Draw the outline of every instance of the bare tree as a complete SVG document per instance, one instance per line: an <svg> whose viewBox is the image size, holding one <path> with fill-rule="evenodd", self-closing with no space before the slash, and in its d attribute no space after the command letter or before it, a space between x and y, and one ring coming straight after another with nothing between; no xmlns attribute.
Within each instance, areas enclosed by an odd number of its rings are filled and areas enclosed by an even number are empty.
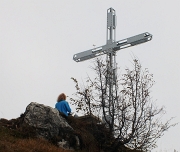
<svg viewBox="0 0 180 152"><path fill-rule="evenodd" d="M109 72L107 67L103 60L97 59L93 68L97 76L93 80L88 76L87 82L87 86L80 90L77 80L73 78L73 79L76 84L76 95L79 99L71 99L77 107L77 110L83 110L87 114L93 114L99 117L103 117L111 134L114 134L115 140L112 144L112 148L116 149L120 146L124 145L132 149L148 151L156 146L157 139L161 137L168 129L177 124L170 124L171 119L163 123L161 119L165 112L163 107L159 108L154 104L151 98L150 94L150 90L154 83L153 75L149 73L148 69L142 70L141 65L137 59L133 59L133 68L131 71L128 67L122 77L115 81L116 90L110 94L108 94L109 90L108 81L108 74L114 74Z"/></svg>
<svg viewBox="0 0 180 152"><path fill-rule="evenodd" d="M88 83L86 86L84 85L81 87L80 87L78 82L75 78L71 78L74 82L75 83L76 93L74 94L76 97L76 99L72 98L70 98L72 104L75 105L76 105L76 112L80 112L79 111L83 112L84 115L90 115L94 114L95 116L95 111L97 115L97 104L94 103L95 99L93 98L93 94L94 92L92 84L90 86L89 83L90 78L87 78L89 79L85 81Z"/></svg>

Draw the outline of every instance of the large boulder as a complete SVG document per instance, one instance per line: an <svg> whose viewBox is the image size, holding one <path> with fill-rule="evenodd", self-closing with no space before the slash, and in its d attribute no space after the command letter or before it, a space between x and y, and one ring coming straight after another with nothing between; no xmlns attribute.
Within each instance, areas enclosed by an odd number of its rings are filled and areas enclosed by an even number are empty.
<svg viewBox="0 0 180 152"><path fill-rule="evenodd" d="M57 138L56 139L60 140L55 142L64 141L64 140L68 141L70 137L71 138L74 138L77 142L77 138L74 134L73 136L73 129L67 122L65 118L60 115L59 116L59 112L57 109L34 102L31 102L27 107L25 112L24 115L24 122L29 125L35 128L38 136L49 140ZM58 146L60 144L59 142Z"/></svg>

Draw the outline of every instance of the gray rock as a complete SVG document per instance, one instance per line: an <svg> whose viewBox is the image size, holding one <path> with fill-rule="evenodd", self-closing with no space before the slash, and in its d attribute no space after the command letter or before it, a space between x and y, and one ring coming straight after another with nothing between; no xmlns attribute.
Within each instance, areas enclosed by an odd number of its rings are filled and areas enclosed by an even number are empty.
<svg viewBox="0 0 180 152"><path fill-rule="evenodd" d="M57 145L62 148L68 150L66 149L70 150L74 150L71 146L70 148L69 142L64 140L63 140L59 142L58 141Z"/></svg>
<svg viewBox="0 0 180 152"><path fill-rule="evenodd" d="M37 132L39 136L49 139L53 137L57 136L61 134L61 136L63 132L72 132L73 130L73 129L62 116L59 115L59 111L56 109L48 106L42 105L44 104L39 104L35 102L31 102L27 107L25 113L24 121L31 126L35 127L38 131Z"/></svg>

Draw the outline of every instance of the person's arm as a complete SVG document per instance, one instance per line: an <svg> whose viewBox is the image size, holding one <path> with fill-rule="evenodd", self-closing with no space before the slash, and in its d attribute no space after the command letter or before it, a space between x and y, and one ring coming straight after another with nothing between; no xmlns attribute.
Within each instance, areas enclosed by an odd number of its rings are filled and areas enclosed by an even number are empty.
<svg viewBox="0 0 180 152"><path fill-rule="evenodd" d="M66 106L67 110L70 114L71 113L71 109L67 101Z"/></svg>

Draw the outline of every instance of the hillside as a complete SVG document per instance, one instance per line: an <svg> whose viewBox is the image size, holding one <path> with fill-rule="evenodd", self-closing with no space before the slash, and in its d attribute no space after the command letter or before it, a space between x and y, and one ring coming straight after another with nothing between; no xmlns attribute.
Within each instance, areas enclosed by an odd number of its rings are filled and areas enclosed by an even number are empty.
<svg viewBox="0 0 180 152"><path fill-rule="evenodd" d="M137 151L133 151L128 149L123 146L117 149L112 150L114 149L113 148L109 146L114 139L110 136L108 136L107 129L102 125L97 125L96 120L95 119L91 119L91 117L83 117L82 119L71 117L68 118L68 123L74 128L75 132L75 133L80 139L81 146L78 149L74 150L65 150L57 146L57 140L56 138L52 138L52 139L48 141L44 139L37 138L36 135L36 129L27 125L23 124L23 120L24 116L23 113L19 118L10 120L2 119L0 119L0 152L55 152L68 152L72 151L85 152L108 152L112 151L116 152L139 152Z"/></svg>
<svg viewBox="0 0 180 152"><path fill-rule="evenodd" d="M35 137L35 133L33 129L31 127L27 126L23 126L19 127L20 124L19 123L20 118L18 118L7 121L9 120L4 119L0 119L0 152L69 152L71 151L64 150L54 145L50 142L46 140L38 138Z"/></svg>

